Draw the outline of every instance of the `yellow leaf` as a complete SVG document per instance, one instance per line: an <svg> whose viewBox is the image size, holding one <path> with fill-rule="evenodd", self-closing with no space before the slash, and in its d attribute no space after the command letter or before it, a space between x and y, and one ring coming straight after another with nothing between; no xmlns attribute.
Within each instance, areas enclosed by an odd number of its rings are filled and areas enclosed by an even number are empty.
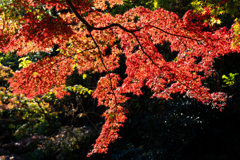
<svg viewBox="0 0 240 160"><path fill-rule="evenodd" d="M222 23L220 19L219 18L216 22L217 24L221 24Z"/></svg>
<svg viewBox="0 0 240 160"><path fill-rule="evenodd" d="M88 76L86 74L83 74L82 78L84 79Z"/></svg>

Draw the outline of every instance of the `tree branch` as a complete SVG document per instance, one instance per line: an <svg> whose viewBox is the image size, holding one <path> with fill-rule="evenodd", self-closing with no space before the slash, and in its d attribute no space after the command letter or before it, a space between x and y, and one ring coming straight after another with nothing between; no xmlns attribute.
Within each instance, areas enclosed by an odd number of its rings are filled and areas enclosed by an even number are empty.
<svg viewBox="0 0 240 160"><path fill-rule="evenodd" d="M161 31L165 33L170 35L184 38L193 40L198 41L203 41L201 40L195 39L190 37L179 35L170 33L158 27L152 25L150 26Z"/></svg>
<svg viewBox="0 0 240 160"><path fill-rule="evenodd" d="M141 29L130 30L124 27L120 24L116 23L113 23L105 27L95 27L91 25L79 14L74 6L71 1L72 0L66 0L67 3L70 7L77 17L82 23L86 25L88 31L91 32L93 30L103 30L108 29L112 27L118 27L127 32L133 33L134 32L139 31L142 29L140 28Z"/></svg>

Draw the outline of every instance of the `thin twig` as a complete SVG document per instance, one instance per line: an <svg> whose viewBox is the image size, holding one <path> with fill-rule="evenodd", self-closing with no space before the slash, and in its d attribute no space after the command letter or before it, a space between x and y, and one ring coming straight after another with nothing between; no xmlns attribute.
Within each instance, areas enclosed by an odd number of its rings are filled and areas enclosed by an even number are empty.
<svg viewBox="0 0 240 160"><path fill-rule="evenodd" d="M173 36L180 37L193 40L198 41L203 41L201 40L200 40L189 37L181 35L174 34L166 31L158 27L152 25L150 26L161 31L165 33Z"/></svg>
<svg viewBox="0 0 240 160"><path fill-rule="evenodd" d="M81 102L77 103L80 104L80 105L82 108L86 116L89 121L93 126L96 131L98 131L97 127L96 127L87 114L87 113L84 108Z"/></svg>
<svg viewBox="0 0 240 160"><path fill-rule="evenodd" d="M111 73L110 72L107 68L103 60L102 53L101 54L99 46L92 35L92 34L93 33L89 32L91 37L95 44L98 49L98 52L100 56L100 59L103 65L107 72L107 73ZM113 94L114 96L115 102L117 102L116 96L114 92L114 90L112 86L112 80L110 74L108 74L110 82L110 86Z"/></svg>
<svg viewBox="0 0 240 160"><path fill-rule="evenodd" d="M95 27L89 24L78 12L72 3L71 0L66 0L66 1L79 20L86 25L88 31L91 32L93 30L104 30L108 29L112 27L118 27L127 32L134 32L139 31L142 29L140 28L141 29L130 30L124 27L120 24L116 23L113 23L105 27Z"/></svg>

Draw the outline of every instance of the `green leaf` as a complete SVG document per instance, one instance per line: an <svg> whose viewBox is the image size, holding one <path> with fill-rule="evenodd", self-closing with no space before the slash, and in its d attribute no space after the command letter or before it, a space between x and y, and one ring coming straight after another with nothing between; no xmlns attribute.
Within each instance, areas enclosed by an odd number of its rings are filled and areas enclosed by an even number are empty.
<svg viewBox="0 0 240 160"><path fill-rule="evenodd" d="M19 64L19 68L25 68L29 66L32 62L33 61L27 60L30 58L27 56L25 57L23 57L18 60L20 63Z"/></svg>
<svg viewBox="0 0 240 160"><path fill-rule="evenodd" d="M222 79L227 79L229 78L225 75L222 75Z"/></svg>

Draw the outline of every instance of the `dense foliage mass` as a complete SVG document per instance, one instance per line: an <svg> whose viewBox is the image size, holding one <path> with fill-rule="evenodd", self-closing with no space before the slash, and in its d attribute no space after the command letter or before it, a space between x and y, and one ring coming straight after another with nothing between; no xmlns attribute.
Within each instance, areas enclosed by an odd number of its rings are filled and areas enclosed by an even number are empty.
<svg viewBox="0 0 240 160"><path fill-rule="evenodd" d="M18 59L18 64L10 62L16 66L5 65L17 70L12 77L13 72L10 68L0 65L1 76L11 84L9 88L6 82L2 82L0 106L4 109L16 109L14 116L20 116L20 110L25 110L23 117L36 116L27 123L21 121L20 128L13 134L19 138L31 136L37 131L39 136L44 133L44 129L36 131L38 127L54 128L59 131L54 138L34 137L41 141L40 149L52 148L55 144L64 148L64 140L59 140L59 135L68 137L67 141L73 148L78 149L78 143L88 139L91 134L95 137L101 123L92 123L87 113L92 113L98 116L98 122L100 118L98 114L86 111L82 103L89 102L87 95L92 93L92 97L98 99L98 106L105 106L106 110L102 114L105 120L100 133L88 156L94 153L107 153L110 143L115 141L119 136L120 129L126 121L128 112L132 118L131 109L144 110L138 102L132 104L135 100L140 101L135 96L146 98L146 106L150 105L150 112L145 115L158 120L160 124L152 125L145 119L150 126L159 125L163 127L155 130L169 130L161 123L176 123L171 118L175 113L177 109L187 113L185 106L190 102L200 106L200 102L205 105L209 105L222 111L228 98L219 85L219 78L216 73L216 68L222 68L216 65L220 58L240 51L240 41L239 34L240 28L237 9L229 10L229 1L209 2L205 4L201 1L185 2L186 8L181 1L177 2L173 1L170 6L164 1L127 2L120 0L44 0L40 1L30 0L8 0L1 2L0 19L0 50L3 54L2 59ZM61 128L57 121L59 112L65 111L65 115L74 117L76 110L81 110L77 117L86 117L92 127L75 129ZM222 71L224 81L229 88L237 83L236 78L237 74L229 74ZM169 103L176 97L187 100L177 107L175 102ZM150 151L143 159L153 154L166 153L164 149ZM59 100L68 96L70 100L73 94L76 98L69 103ZM227 14L236 21L221 25L226 19ZM199 118L193 116L194 121L184 123L185 126L197 122ZM132 147L137 156L144 147L137 148ZM94 89L93 91L80 85L81 81ZM23 134L32 123L31 133ZM150 135L163 139L167 135ZM158 110L159 114L152 117L153 110ZM164 143L155 142L160 149ZM10 54L22 56L22 58L11 57ZM191 3L195 10L188 10ZM89 78L89 83L83 82L85 78ZM211 85L212 81L217 81L217 85ZM56 108L57 102L63 109ZM148 137L145 133L138 133L140 135ZM22 141L23 145L31 140ZM82 98L74 94L83 94ZM159 103L162 109L156 109ZM72 109L66 109L66 106L72 106ZM169 109L163 109L164 104ZM7 62L1 59L1 63ZM33 123L37 119L39 123ZM148 127L142 127L143 131ZM175 141L180 141L176 137ZM139 115L143 116L140 111ZM151 101L147 99L151 97Z"/></svg>

